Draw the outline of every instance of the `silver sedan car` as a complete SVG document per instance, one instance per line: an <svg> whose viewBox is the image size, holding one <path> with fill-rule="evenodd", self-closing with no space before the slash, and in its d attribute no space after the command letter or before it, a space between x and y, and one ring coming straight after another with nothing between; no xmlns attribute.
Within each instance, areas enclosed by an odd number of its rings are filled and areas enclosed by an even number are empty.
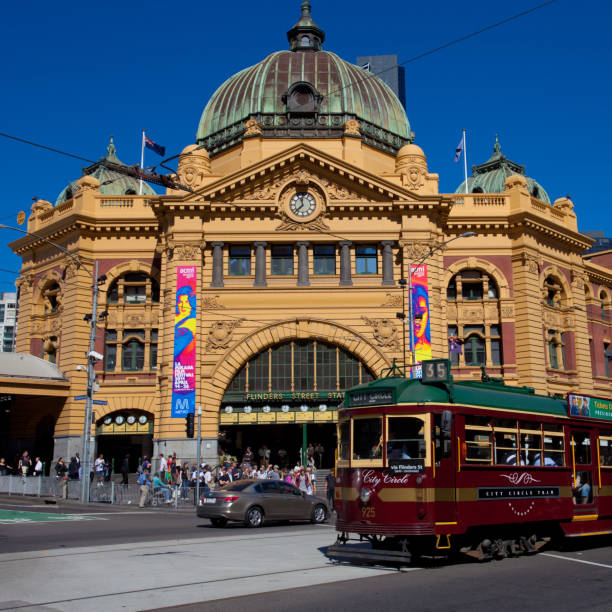
<svg viewBox="0 0 612 612"><path fill-rule="evenodd" d="M314 523L323 523L329 515L329 509L325 500L304 493L291 484L276 480L238 480L220 489L201 496L197 508L197 517L208 518L215 527L225 526L228 521L239 521L250 527L260 527L264 521L287 520L309 520Z"/></svg>

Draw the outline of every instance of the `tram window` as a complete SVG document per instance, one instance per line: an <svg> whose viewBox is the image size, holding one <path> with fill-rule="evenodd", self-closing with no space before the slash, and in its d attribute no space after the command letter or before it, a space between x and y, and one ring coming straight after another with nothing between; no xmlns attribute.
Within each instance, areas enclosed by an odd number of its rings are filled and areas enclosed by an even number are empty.
<svg viewBox="0 0 612 612"><path fill-rule="evenodd" d="M353 460L382 459L382 418L373 418L353 419Z"/></svg>
<svg viewBox="0 0 612 612"><path fill-rule="evenodd" d="M612 467L612 430L607 432L601 432L599 440L599 445L600 465L603 467Z"/></svg>
<svg viewBox="0 0 612 612"><path fill-rule="evenodd" d="M544 465L553 467L556 466L565 466L565 449L563 428L560 426L544 424ZM533 465L540 465L537 462Z"/></svg>
<svg viewBox="0 0 612 612"><path fill-rule="evenodd" d="M338 453L338 459L342 461L349 461L350 457L350 420L346 420L339 423L339 431L338 442L339 446Z"/></svg>
<svg viewBox="0 0 612 612"><path fill-rule="evenodd" d="M519 422L520 434L520 441L521 457L523 457L527 465L538 465L541 463L542 449L542 439L541 424L534 422Z"/></svg>
<svg viewBox="0 0 612 612"><path fill-rule="evenodd" d="M435 446L436 462L438 463L440 459L448 459L451 455L451 433L450 422L445 430L443 427L443 414L434 414L434 436Z"/></svg>
<svg viewBox="0 0 612 612"><path fill-rule="evenodd" d="M496 420L494 425L495 431L494 437L495 443L495 463L506 465L525 465L525 457L519 457L517 421L512 420L503 419Z"/></svg>
<svg viewBox="0 0 612 612"><path fill-rule="evenodd" d="M489 417L474 416L468 415L465 420L465 432L466 452L465 459L467 463L473 463L490 464L492 461L492 433L491 422Z"/></svg>
<svg viewBox="0 0 612 612"><path fill-rule="evenodd" d="M423 420L419 418L409 417L389 417L388 422L387 460L406 459L426 458L425 424Z"/></svg>
<svg viewBox="0 0 612 612"><path fill-rule="evenodd" d="M588 465L591 463L590 434L589 432L573 431L571 435L571 440L574 450L574 459L576 464L583 465Z"/></svg>

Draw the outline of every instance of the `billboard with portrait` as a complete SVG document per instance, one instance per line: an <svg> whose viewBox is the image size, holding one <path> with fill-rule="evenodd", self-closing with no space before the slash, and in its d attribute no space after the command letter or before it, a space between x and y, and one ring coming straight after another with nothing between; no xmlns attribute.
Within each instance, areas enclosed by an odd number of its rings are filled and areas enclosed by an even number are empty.
<svg viewBox="0 0 612 612"><path fill-rule="evenodd" d="M427 266L423 264L412 269L412 295L413 335L412 341L415 352L415 356L418 366L412 368L411 375L412 378L420 378L422 374L420 363L424 360L428 360L432 358L428 285Z"/></svg>

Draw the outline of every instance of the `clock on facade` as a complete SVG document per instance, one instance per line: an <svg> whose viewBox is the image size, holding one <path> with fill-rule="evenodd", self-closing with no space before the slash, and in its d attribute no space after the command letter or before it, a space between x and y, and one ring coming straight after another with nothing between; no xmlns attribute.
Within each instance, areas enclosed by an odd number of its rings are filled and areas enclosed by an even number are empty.
<svg viewBox="0 0 612 612"><path fill-rule="evenodd" d="M306 217L311 215L314 213L316 206L316 200L312 194L305 192L297 193L290 199L289 208L293 214L299 217Z"/></svg>
<svg viewBox="0 0 612 612"><path fill-rule="evenodd" d="M148 419L146 415L140 415L138 419L139 423L142 425L146 424Z"/></svg>
<svg viewBox="0 0 612 612"><path fill-rule="evenodd" d="M119 415L115 417L115 422L117 425L121 425L125 422L125 418L123 415Z"/></svg>
<svg viewBox="0 0 612 612"><path fill-rule="evenodd" d="M136 417L133 415L129 415L126 420L129 425L133 425L136 421Z"/></svg>

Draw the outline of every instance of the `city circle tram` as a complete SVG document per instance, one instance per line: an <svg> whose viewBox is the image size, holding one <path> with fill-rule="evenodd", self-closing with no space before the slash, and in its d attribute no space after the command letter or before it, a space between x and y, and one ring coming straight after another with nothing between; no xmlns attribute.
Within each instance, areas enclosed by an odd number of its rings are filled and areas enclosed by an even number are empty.
<svg viewBox="0 0 612 612"><path fill-rule="evenodd" d="M536 395L532 388L506 386L502 380L483 375L481 381L453 381L448 360L423 361L422 379L406 379L396 366L385 372L378 380L348 390L338 416L338 457L335 499L337 542L327 550L330 558L405 563L420 555L445 555L459 551L480 560L534 553L554 535L573 536L612 534L612 400L575 395L565 398ZM349 543L355 539L371 542L371 548Z"/></svg>

